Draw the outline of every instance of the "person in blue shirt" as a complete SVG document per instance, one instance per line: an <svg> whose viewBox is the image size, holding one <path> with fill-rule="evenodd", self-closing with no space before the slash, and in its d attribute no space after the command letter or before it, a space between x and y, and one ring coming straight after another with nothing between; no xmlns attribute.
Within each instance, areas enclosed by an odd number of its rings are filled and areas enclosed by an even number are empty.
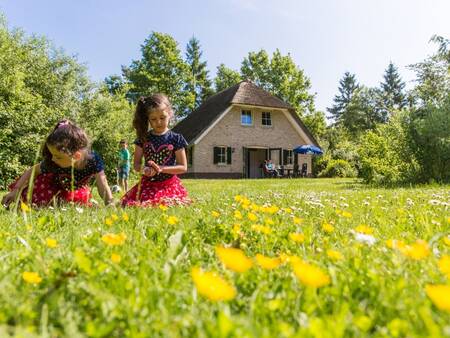
<svg viewBox="0 0 450 338"><path fill-rule="evenodd" d="M120 148L119 152L118 153L118 166L117 168L119 184L122 189L126 192L128 189L128 181L130 170L130 154L126 140L121 140L119 144Z"/></svg>

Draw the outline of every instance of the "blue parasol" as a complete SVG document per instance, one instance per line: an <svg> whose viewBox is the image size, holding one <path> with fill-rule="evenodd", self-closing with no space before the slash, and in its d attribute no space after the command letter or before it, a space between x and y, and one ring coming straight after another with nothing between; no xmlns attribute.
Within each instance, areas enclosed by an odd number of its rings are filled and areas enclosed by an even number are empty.
<svg viewBox="0 0 450 338"><path fill-rule="evenodd" d="M323 153L323 152L319 147L312 145L308 144L306 145L302 145L295 148L293 150L294 153L303 154L311 154L322 155Z"/></svg>

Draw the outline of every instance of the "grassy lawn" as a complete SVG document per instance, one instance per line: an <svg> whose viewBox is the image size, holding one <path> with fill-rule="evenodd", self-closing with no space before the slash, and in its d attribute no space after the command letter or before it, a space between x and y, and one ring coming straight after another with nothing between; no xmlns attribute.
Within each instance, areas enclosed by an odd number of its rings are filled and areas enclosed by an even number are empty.
<svg viewBox="0 0 450 338"><path fill-rule="evenodd" d="M450 186L427 186L414 188L376 189L366 187L353 180L325 179L273 179L269 180L183 180L194 202L190 207L162 209L77 208L73 207L21 212L0 211L0 336L41 337L150 337L342 337L395 337L450 336L450 290L426 285L450 285ZM242 252L216 249L230 246L240 248Z"/></svg>

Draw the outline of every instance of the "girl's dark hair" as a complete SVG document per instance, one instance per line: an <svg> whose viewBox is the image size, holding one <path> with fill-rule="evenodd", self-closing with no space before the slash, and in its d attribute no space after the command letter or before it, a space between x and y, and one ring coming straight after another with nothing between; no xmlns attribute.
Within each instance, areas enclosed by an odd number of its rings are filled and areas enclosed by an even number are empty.
<svg viewBox="0 0 450 338"><path fill-rule="evenodd" d="M145 141L147 134L149 126L149 115L152 111L159 110L166 110L171 118L173 115L173 111L172 106L168 98L165 94L158 93L150 96L144 97L139 98L136 108L133 121L133 126L136 130L137 138L142 141Z"/></svg>
<svg viewBox="0 0 450 338"><path fill-rule="evenodd" d="M70 156L76 152L82 149L89 149L89 140L84 130L77 126L69 120L64 119L58 122L51 133L47 137L44 144L43 149L43 154L44 160L51 161L52 155L48 149L48 145L54 146L57 150L62 152Z"/></svg>

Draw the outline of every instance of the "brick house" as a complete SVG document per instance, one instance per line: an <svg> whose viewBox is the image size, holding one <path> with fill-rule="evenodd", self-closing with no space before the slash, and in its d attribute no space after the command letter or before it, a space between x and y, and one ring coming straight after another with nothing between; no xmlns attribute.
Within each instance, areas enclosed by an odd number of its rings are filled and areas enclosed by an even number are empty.
<svg viewBox="0 0 450 338"><path fill-rule="evenodd" d="M265 159L271 159L276 166L282 165L285 169L293 170L296 164L301 168L303 163L307 164L308 175L311 173L311 155L298 155L293 153L292 149L300 145L307 144L319 145L307 129L291 106L249 81L243 81L208 98L203 104L175 126L172 130L183 135L189 144L187 152L188 162L188 172L183 176L198 178L257 178L262 176L261 165Z"/></svg>

